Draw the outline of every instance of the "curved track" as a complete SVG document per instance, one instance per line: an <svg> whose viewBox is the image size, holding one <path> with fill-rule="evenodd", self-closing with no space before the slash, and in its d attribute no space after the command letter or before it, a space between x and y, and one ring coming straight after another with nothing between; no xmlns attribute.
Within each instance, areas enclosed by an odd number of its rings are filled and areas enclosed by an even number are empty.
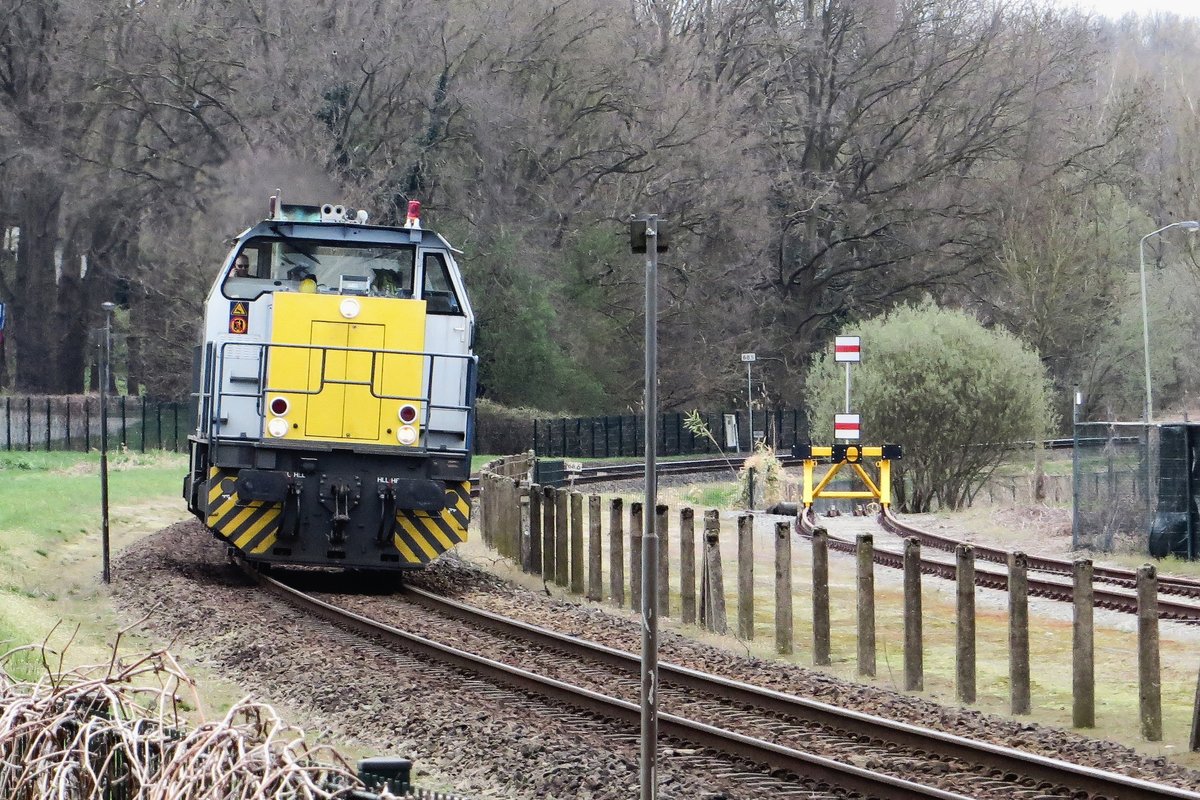
<svg viewBox="0 0 1200 800"><path fill-rule="evenodd" d="M663 663L659 667L663 703L680 714L660 713L658 727L663 738L704 748L772 770L773 796L811 796L842 796L847 792L882 798L1035 798L1068 796L1086 798L1200 798L1200 794L1075 765L875 717ZM638 658L634 655L506 618L415 589L405 589L404 599L421 605L427 616L455 619L462 627L438 640L408 632L339 607L266 576L254 575L263 586L303 609L342 627L486 680L613 723L626 734L640 723L641 706L615 695L637 693ZM502 650L515 641L528 652L508 659L539 664L530 669L504 662L480 637L484 630L507 644L494 645ZM580 677L578 683L555 677L569 664ZM455 642L469 641L473 652L445 643L447 638ZM868 760L874 769L854 765Z"/></svg>
<svg viewBox="0 0 1200 800"><path fill-rule="evenodd" d="M976 560L1007 566L1009 551L952 538L920 529L897 518L888 508L879 514L878 521L883 529L902 538L915 537L923 547L953 553L959 544L970 544L974 549ZM1029 591L1031 595L1066 602L1073 601L1072 577L1074 569L1073 561L1026 554L1029 572ZM1127 613L1137 613L1136 571L1102 566L1093 566L1093 591L1095 606ZM1187 578L1158 575L1158 615L1160 619L1200 624L1200 603L1187 602L1188 598L1200 598L1200 581ZM739 468L746 458L738 456L727 459L705 459L657 463L659 475L704 474ZM636 480L642 476L644 467L640 464L586 466L575 481L581 485L612 480ZM976 564L976 585L1003 590L1008 588L1008 572ZM950 579L956 577L954 564L922 554L921 568L923 573ZM903 568L902 555L885 548L875 548L874 561L884 566ZM814 519L801 515L796 522L800 535L809 535L816 524ZM854 552L854 543L830 537L829 548L843 552ZM783 458L784 465L801 463L798 459Z"/></svg>
<svg viewBox="0 0 1200 800"><path fill-rule="evenodd" d="M1028 590L1030 595L1065 602L1073 602L1073 562L1028 555ZM1093 598L1097 607L1133 614L1137 614L1136 573L1130 570L1094 566ZM879 514L878 523L883 529L901 538L914 538L924 546L951 553L961 544L971 545L978 561L1007 565L1009 552L928 532L898 520L889 510ZM1186 600L1200 595L1200 584L1184 578L1166 578L1159 576L1158 618L1200 625L1200 605ZM983 587L1008 590L1008 571L976 564L975 584ZM921 572L952 580L957 576L955 563L921 552ZM874 547L873 558L875 563L898 569L903 568L903 553L884 545ZM797 528L801 535L810 538L818 524L811 514L798 517ZM831 535L828 547L839 552L854 553L857 547L854 542ZM1173 599L1171 594L1185 599Z"/></svg>

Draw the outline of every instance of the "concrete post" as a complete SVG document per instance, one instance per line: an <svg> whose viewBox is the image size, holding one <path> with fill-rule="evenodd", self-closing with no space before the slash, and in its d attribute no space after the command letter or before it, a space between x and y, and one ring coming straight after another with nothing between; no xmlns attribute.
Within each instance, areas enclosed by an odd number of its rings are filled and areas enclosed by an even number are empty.
<svg viewBox="0 0 1200 800"><path fill-rule="evenodd" d="M572 491L570 495L571 516L570 533L570 589L573 594L583 595L585 582L584 567L584 540L583 497L582 493Z"/></svg>
<svg viewBox="0 0 1200 800"><path fill-rule="evenodd" d="M1092 562L1086 558L1074 561L1073 612L1073 726L1077 728L1091 728L1095 726L1094 678L1094 598L1092 582L1093 572Z"/></svg>
<svg viewBox="0 0 1200 800"><path fill-rule="evenodd" d="M956 581L957 585L956 622L956 687L960 702L970 704L976 702L976 629L975 606L975 558L973 546L960 543L956 548Z"/></svg>
<svg viewBox="0 0 1200 800"><path fill-rule="evenodd" d="M1146 564L1139 568L1137 575L1139 704L1142 737L1148 741L1155 742L1162 740L1161 679L1160 664L1157 591L1158 585L1156 566Z"/></svg>
<svg viewBox="0 0 1200 800"><path fill-rule="evenodd" d="M642 541L644 528L643 523L643 504L639 502L630 502L630 523L629 527L630 537L630 585L631 609L640 610L642 606Z"/></svg>
<svg viewBox="0 0 1200 800"><path fill-rule="evenodd" d="M594 601L601 601L603 594L602 561L602 542L601 497L597 495L590 495L588 501L588 582L587 599Z"/></svg>
<svg viewBox="0 0 1200 800"><path fill-rule="evenodd" d="M670 616L669 597L670 583L668 514L669 510L667 505L657 504L655 511L655 528L658 538L658 565L657 606L660 617Z"/></svg>
<svg viewBox="0 0 1200 800"><path fill-rule="evenodd" d="M1010 612L1009 617L1010 701L1011 713L1015 715L1031 714L1030 656L1029 637L1027 555L1018 551L1009 554L1008 563L1009 575L1008 579Z"/></svg>
<svg viewBox="0 0 1200 800"><path fill-rule="evenodd" d="M872 677L876 675L876 644L873 551L873 534L858 534L856 547L857 567L857 644L858 674Z"/></svg>
<svg viewBox="0 0 1200 800"><path fill-rule="evenodd" d="M557 488L547 485L544 489L543 508L543 569L542 574L544 582L553 582L556 574L556 562L557 498Z"/></svg>
<svg viewBox="0 0 1200 800"><path fill-rule="evenodd" d="M681 619L686 624L696 624L696 590L695 529L694 510L688 506L680 510L680 557L681 607Z"/></svg>
<svg viewBox="0 0 1200 800"><path fill-rule="evenodd" d="M903 558L904 574L904 635L905 691L923 691L923 628L920 561L921 563L921 546L919 540L914 537L908 537L905 542Z"/></svg>
<svg viewBox="0 0 1200 800"><path fill-rule="evenodd" d="M620 608L624 605L625 597L624 543L623 524L623 499L614 497L610 502L610 513L609 517L610 527L610 596L613 603Z"/></svg>
<svg viewBox="0 0 1200 800"><path fill-rule="evenodd" d="M533 574L541 574L542 568L542 503L543 491L540 485L534 484L529 487L529 544L528 559L526 565L526 572Z"/></svg>
<svg viewBox="0 0 1200 800"><path fill-rule="evenodd" d="M783 654L793 654L793 620L791 558L791 538L792 522L777 522L775 528L775 620L776 652Z"/></svg>
<svg viewBox="0 0 1200 800"><path fill-rule="evenodd" d="M572 492L565 488L557 492L556 499L555 560L555 583L564 587L568 587L570 566L569 556L570 514L570 499Z"/></svg>
<svg viewBox="0 0 1200 800"><path fill-rule="evenodd" d="M830 624L830 603L828 569L828 534L825 528L818 528L813 531L812 542L812 603L813 625L813 663L817 666L831 666Z"/></svg>
<svg viewBox="0 0 1200 800"><path fill-rule="evenodd" d="M752 640L754 632L754 569L753 534L754 516L747 514L738 516L738 637L747 640Z"/></svg>

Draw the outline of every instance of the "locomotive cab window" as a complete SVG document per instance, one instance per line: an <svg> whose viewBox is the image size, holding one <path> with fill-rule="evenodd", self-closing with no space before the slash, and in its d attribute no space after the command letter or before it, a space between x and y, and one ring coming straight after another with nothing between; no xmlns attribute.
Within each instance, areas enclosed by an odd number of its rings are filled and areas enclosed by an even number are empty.
<svg viewBox="0 0 1200 800"><path fill-rule="evenodd" d="M461 315L462 311L455 292L443 254L439 253L426 253L423 260L423 279L422 296L426 301L428 314Z"/></svg>
<svg viewBox="0 0 1200 800"><path fill-rule="evenodd" d="M302 240L259 239L248 242L231 264L223 285L223 293L231 299L254 299L265 293L283 291L318 293L367 295L395 298L411 298L413 294L415 249L409 246L368 245L364 246L309 242ZM237 265L243 255L248 255L250 263L248 276L243 276Z"/></svg>

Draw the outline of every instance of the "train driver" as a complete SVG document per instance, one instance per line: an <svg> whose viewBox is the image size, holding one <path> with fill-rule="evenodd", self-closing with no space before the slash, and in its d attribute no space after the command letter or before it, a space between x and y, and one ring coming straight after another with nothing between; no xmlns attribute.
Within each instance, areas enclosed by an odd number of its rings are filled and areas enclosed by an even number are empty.
<svg viewBox="0 0 1200 800"><path fill-rule="evenodd" d="M249 277L249 259L247 253L243 252L236 257L234 267L231 273L231 277Z"/></svg>

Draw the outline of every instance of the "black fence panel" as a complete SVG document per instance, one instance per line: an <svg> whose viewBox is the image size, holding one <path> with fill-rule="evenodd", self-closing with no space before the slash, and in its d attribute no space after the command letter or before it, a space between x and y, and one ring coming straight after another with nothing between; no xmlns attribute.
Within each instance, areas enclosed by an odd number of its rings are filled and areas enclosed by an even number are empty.
<svg viewBox="0 0 1200 800"><path fill-rule="evenodd" d="M0 451L87 451L99 448L101 439L101 416L100 399L96 396L62 396L16 397L8 396L0 404ZM107 398L109 450L126 449L141 452L152 450L183 451L186 447L189 420L187 401L163 401L139 397L117 396Z"/></svg>
<svg viewBox="0 0 1200 800"><path fill-rule="evenodd" d="M566 458L634 458L644 455L645 437L644 417L639 414L585 418L569 418L534 420L533 449L539 456ZM748 452L750 448L750 433L745 412L702 412L698 415L703 427L689 426L687 413L668 412L659 415L656 454L664 456L709 455L719 452ZM755 411L754 426L775 449L789 450L793 444L808 441L807 429L799 410L779 409L770 411Z"/></svg>

